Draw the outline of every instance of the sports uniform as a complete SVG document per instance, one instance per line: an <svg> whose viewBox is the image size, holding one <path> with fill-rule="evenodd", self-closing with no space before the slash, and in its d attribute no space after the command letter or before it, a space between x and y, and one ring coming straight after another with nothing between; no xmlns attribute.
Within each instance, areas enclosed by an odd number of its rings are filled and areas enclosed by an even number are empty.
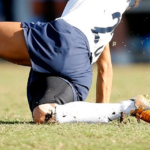
<svg viewBox="0 0 150 150"><path fill-rule="evenodd" d="M67 4L61 17L57 19L50 23L43 23L39 22L35 23L22 23L22 27L24 28L24 35L26 43L30 57L32 66L29 77L27 91L28 98L30 107L32 112L37 105L49 102L50 103L54 102L60 104L64 104L73 101L84 101L88 94L92 81L92 69L91 64L95 62L103 51L105 46L109 43L112 38L114 30L119 23L124 12L130 4L130 0L73 0L69 0ZM68 92L68 90L64 91L64 84L68 84L66 89L71 89L72 92ZM58 81L62 86L53 83L57 80L61 80L61 83ZM65 100L67 96L72 97L66 102ZM52 77L57 77L54 81ZM60 89L58 90L57 86L60 86ZM49 95L49 91L54 91L52 92ZM51 100L49 98L52 93ZM41 87L41 82L43 84ZM67 95L65 98L65 94Z"/></svg>
<svg viewBox="0 0 150 150"><path fill-rule="evenodd" d="M113 1L107 0L92 0L94 1L88 0L69 0L67 4L66 8L65 8L61 18L59 19L63 19L70 24L75 27L82 31L85 35L86 36L89 43L90 49L91 54L92 52L92 63L96 62L96 61L102 52L105 46L109 43L112 38L114 30L119 23L122 17L122 15L129 6L131 1L129 0L111 0Z"/></svg>

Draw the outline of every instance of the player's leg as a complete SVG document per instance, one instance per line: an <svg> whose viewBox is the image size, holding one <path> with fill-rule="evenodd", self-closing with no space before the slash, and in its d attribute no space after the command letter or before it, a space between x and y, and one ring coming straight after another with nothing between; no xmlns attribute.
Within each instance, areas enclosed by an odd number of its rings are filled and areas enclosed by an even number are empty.
<svg viewBox="0 0 150 150"><path fill-rule="evenodd" d="M133 112L136 112L136 110L141 109L149 110L150 108L150 103L149 103L147 98L143 96L139 95L132 99L128 100L122 101L119 103L97 103L79 102L75 102L62 105L57 105L56 103L55 107L53 107L51 108L45 105L41 105L40 107L45 111L45 116L49 114L49 118L47 117L46 116L47 120L44 122L51 122L55 120L56 121L59 123L75 123L80 122L93 123L107 123L111 121L115 120L121 117L122 113L123 113L128 116L129 115L133 115ZM143 118L144 122L148 120L144 120L145 118ZM47 114L46 112L47 110Z"/></svg>
<svg viewBox="0 0 150 150"><path fill-rule="evenodd" d="M118 103L96 103L80 102L76 102L67 104L60 106L56 106L56 121L58 121L60 123L74 123L78 122L95 123L107 123L111 121L115 120L121 117L122 111L125 115L129 115L131 110L135 110L135 106L133 101L129 100Z"/></svg>
<svg viewBox="0 0 150 150"><path fill-rule="evenodd" d="M56 113L55 118L57 122L62 123L82 122L93 123L107 123L111 121L115 120L121 117L122 113L123 113L128 116L128 115L136 116L138 118L136 115L139 115L137 114L133 114L136 113L138 109L146 110L150 110L150 103L148 98L142 95L139 95L133 98L133 99L122 101L119 103L95 103L77 102L71 103L60 106L58 105L56 106L55 115ZM149 120L143 117L143 120L148 122ZM149 112L148 115L149 117Z"/></svg>
<svg viewBox="0 0 150 150"><path fill-rule="evenodd" d="M135 110L135 106L133 101L129 100L123 102L114 104L115 103L98 103L78 102L71 102L67 104L62 105L54 104L53 105L45 104L40 105L34 109L33 114L37 116L38 116L38 121L34 116L34 122L37 123L55 122L55 121L59 123L77 123L81 122L90 123L107 123L111 121L115 120L121 117L121 112L125 113L125 115L129 115L131 110Z"/></svg>
<svg viewBox="0 0 150 150"><path fill-rule="evenodd" d="M32 97L29 103L30 103L30 107L33 115L33 121L36 123L43 123L49 121L50 118L51 119L51 116L55 110L55 105L58 104L60 105L75 101L74 100L74 93L70 84L65 81L62 78L53 76L48 76L50 77L43 77L36 80L32 83L30 87L28 92L30 92L31 97Z"/></svg>
<svg viewBox="0 0 150 150"><path fill-rule="evenodd" d="M27 49L27 47L25 41L22 27L20 22L0 22L0 58L1 58L14 63L16 64L29 66L31 65L30 62L29 55Z"/></svg>

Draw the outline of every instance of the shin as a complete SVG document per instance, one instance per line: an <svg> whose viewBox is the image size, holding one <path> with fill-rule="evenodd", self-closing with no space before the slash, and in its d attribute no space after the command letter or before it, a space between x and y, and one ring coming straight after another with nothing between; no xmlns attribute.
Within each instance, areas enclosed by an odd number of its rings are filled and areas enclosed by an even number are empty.
<svg viewBox="0 0 150 150"><path fill-rule="evenodd" d="M114 120L119 118L120 116L121 118L121 112L123 112L127 115L129 115L130 111L133 109L135 109L134 102L133 102L129 100L127 101L122 101L124 102L113 104L115 103L94 103L80 102L76 102L63 105L60 105L56 106L56 121L58 121L60 123L73 123L77 122L96 123L107 123Z"/></svg>

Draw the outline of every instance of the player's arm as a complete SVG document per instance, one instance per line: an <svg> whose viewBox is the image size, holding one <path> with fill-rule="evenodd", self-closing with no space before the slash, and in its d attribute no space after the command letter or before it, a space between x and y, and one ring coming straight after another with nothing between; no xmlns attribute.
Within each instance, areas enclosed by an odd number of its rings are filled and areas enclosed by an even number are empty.
<svg viewBox="0 0 150 150"><path fill-rule="evenodd" d="M109 44L104 48L104 50L101 55L97 61L97 77L96 94L96 103L108 103L110 101L110 97L112 85L113 72L111 58Z"/></svg>

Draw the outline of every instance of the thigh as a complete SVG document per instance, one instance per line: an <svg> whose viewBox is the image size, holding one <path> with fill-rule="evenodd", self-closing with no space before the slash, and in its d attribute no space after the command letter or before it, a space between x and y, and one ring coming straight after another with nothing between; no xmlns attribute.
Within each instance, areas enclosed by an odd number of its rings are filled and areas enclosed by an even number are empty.
<svg viewBox="0 0 150 150"><path fill-rule="evenodd" d="M31 96L31 100L29 102L30 108L33 113L34 108L35 108L40 105L45 104L52 104L56 103L61 105L64 104L75 101L74 100L74 93L71 86L65 81L62 78L54 76L50 76L46 77L43 77L36 80L31 84L28 91Z"/></svg>
<svg viewBox="0 0 150 150"><path fill-rule="evenodd" d="M0 25L0 58L4 59L17 64L21 65L25 65L30 66L30 61L28 52L24 37L23 30L21 27L21 23L19 22L1 22Z"/></svg>

